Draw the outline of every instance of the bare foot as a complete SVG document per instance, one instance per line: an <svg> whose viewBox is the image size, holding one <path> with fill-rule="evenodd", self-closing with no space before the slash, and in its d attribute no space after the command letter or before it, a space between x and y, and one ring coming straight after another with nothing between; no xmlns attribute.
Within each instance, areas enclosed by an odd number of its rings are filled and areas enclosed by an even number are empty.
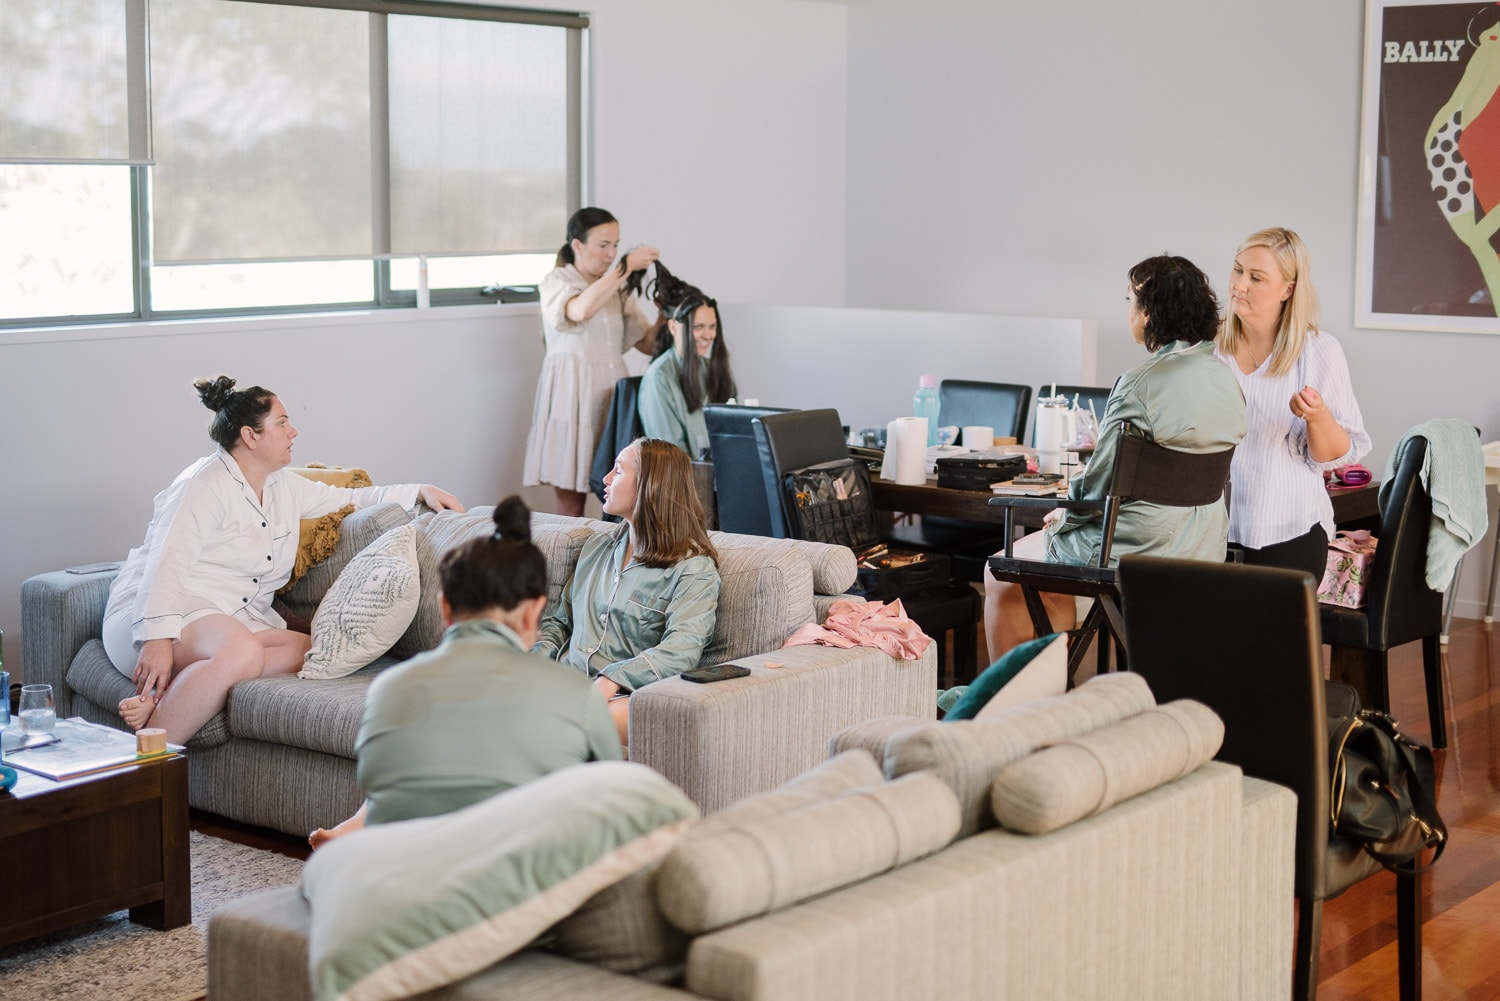
<svg viewBox="0 0 1500 1001"><path fill-rule="evenodd" d="M319 828L310 833L308 840L311 847L315 850L328 842L363 828L368 810L368 804L362 804L360 808L351 816L330 829Z"/></svg>
<svg viewBox="0 0 1500 1001"><path fill-rule="evenodd" d="M128 697L121 701L117 707L120 716L132 731L138 731L146 726L155 710L156 706L147 696Z"/></svg>

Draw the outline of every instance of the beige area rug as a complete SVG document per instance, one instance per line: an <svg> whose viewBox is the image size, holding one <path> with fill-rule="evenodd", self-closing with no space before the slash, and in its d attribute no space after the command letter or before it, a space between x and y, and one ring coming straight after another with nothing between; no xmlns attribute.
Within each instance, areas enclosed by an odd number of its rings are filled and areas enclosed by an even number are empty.
<svg viewBox="0 0 1500 1001"><path fill-rule="evenodd" d="M190 1001L206 994L206 936L209 917L215 908L261 889L294 884L300 879L301 861L190 831L192 886L192 924L164 933L130 922L126 910L0 950L0 994L7 998L44 998L50 1001ZM8 875L9 891L17 890L25 876L13 868Z"/></svg>

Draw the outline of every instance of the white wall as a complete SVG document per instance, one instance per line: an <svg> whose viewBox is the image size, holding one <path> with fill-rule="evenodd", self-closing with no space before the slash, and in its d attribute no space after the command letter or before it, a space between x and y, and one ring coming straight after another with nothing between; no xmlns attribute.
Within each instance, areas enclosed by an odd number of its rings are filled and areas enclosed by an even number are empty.
<svg viewBox="0 0 1500 1001"><path fill-rule="evenodd" d="M946 377L1018 383L1036 388L1045 381L1088 385L1094 383L1096 346L1093 320L1022 317L887 310L817 308L764 305L731 305L723 308L726 341L733 346L733 369L742 398L756 398L761 405L803 409L834 407L850 428L883 427L895 417L910 415L919 375L928 371Z"/></svg>
<svg viewBox="0 0 1500 1001"><path fill-rule="evenodd" d="M204 412L188 387L193 378L222 371L283 393L303 434L296 448L299 459L364 464L381 482L420 478L455 490L467 503L486 503L517 487L542 345L534 307L469 307L393 314L123 326L102 331L0 332L0 583L0 618L8 667L20 666L19 582L39 571L122 556L142 538L152 498L186 464L209 450ZM844 295L845 7L791 0L595 0L592 63L594 201L619 215L625 241L655 243L670 266L721 298L836 307ZM549 490L529 495L550 510Z"/></svg>
<svg viewBox="0 0 1500 1001"><path fill-rule="evenodd" d="M1140 359L1124 320L1124 273L1136 260L1168 250L1203 266L1223 294L1234 247L1248 233L1271 224L1298 229L1311 249L1324 323L1343 343L1374 447L1366 461L1378 472L1403 429L1430 417L1457 417L1481 427L1486 441L1500 436L1500 337L1360 329L1353 326L1357 176L1364 12L1362 0L1267 0L1249 7L1192 0L1154 0L1145 7L1100 0L1063 4L992 3L986 0L862 0L849 6L849 202L847 303L852 306L1097 317L1103 384ZM1467 565L1457 614L1477 616L1491 543Z"/></svg>

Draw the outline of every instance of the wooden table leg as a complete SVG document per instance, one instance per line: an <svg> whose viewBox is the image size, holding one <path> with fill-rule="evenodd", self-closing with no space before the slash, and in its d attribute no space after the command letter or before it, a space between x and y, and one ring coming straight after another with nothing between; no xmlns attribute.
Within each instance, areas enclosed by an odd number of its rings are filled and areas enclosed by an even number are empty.
<svg viewBox="0 0 1500 1001"><path fill-rule="evenodd" d="M187 925L191 920L191 878L188 827L187 758L179 756L152 766L161 784L160 815L160 853L163 881L162 899L129 909L131 920L157 929L165 930Z"/></svg>

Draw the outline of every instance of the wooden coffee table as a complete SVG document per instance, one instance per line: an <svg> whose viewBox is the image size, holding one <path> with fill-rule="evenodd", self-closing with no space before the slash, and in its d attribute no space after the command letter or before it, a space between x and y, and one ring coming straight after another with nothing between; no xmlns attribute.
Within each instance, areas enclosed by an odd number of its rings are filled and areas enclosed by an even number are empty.
<svg viewBox="0 0 1500 1001"><path fill-rule="evenodd" d="M6 892L0 912L0 947L129 907L131 920L162 930L186 925L191 917L187 785L188 761L181 756L58 782L22 771L16 788L0 794L0 857L4 862Z"/></svg>

